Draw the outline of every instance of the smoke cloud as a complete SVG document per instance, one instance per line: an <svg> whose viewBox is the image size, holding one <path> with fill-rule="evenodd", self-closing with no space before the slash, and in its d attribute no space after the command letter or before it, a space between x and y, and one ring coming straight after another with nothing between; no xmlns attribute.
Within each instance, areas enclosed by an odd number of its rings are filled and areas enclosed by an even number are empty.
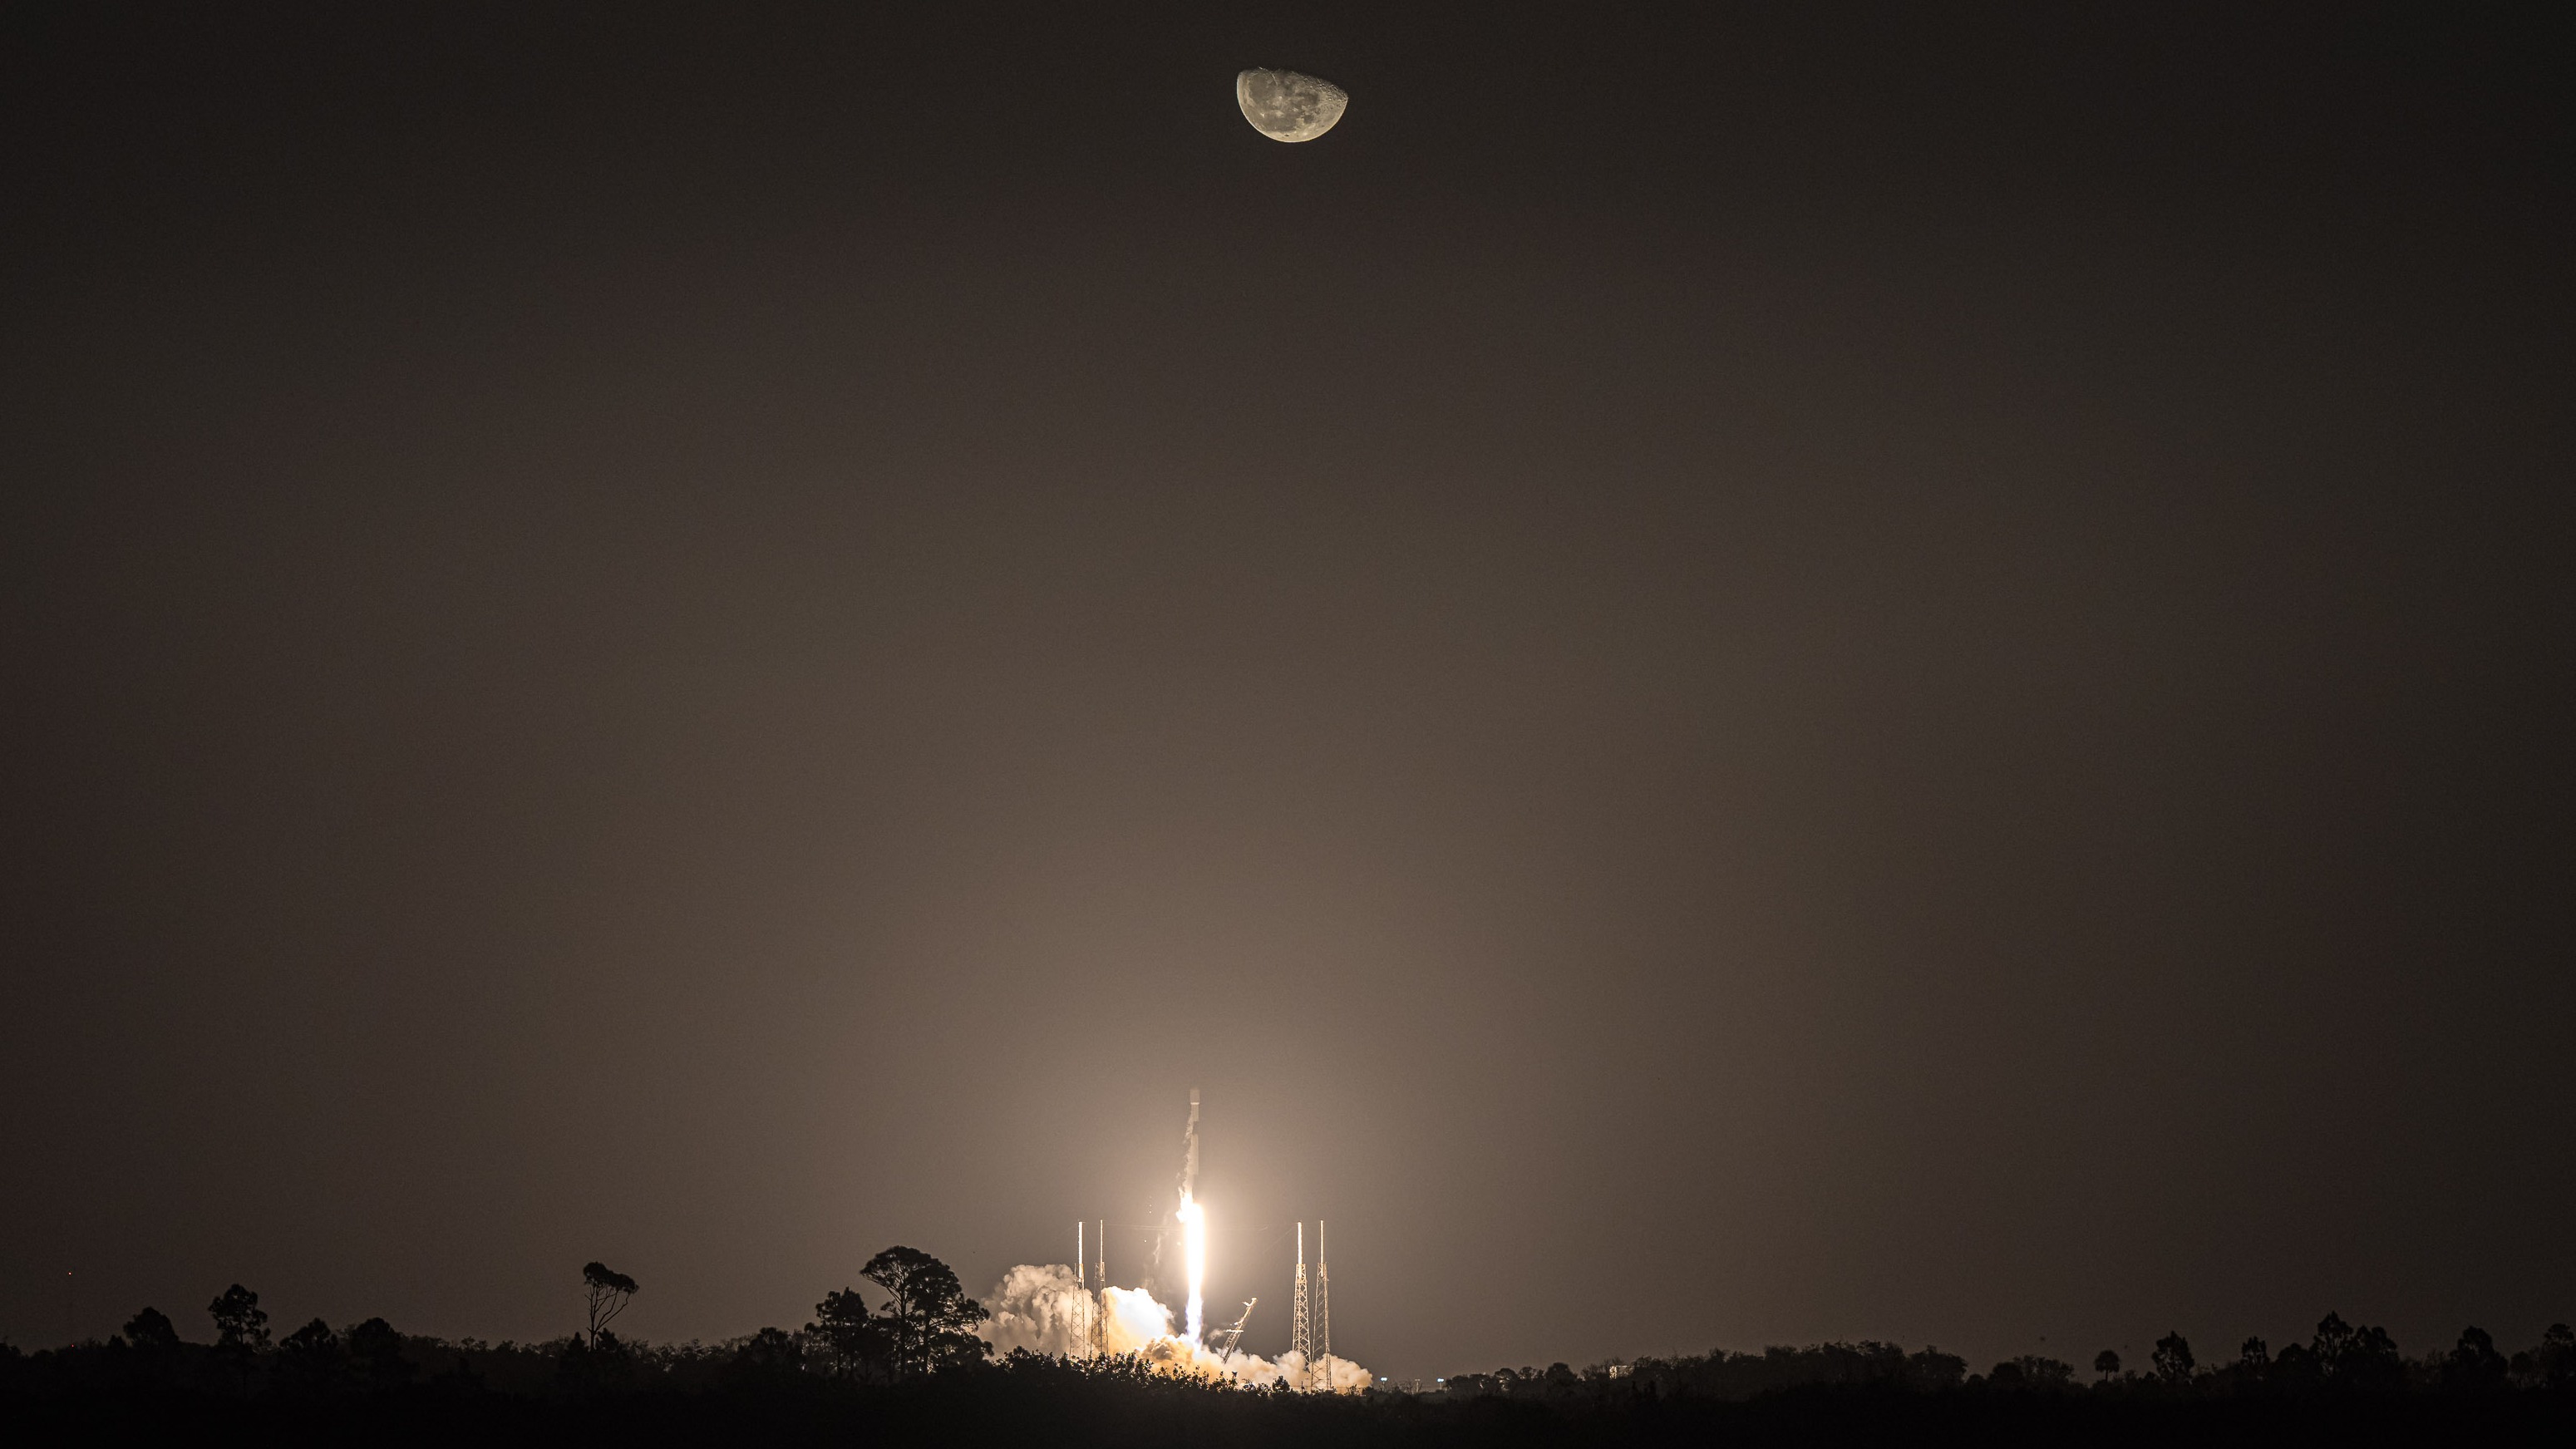
<svg viewBox="0 0 2576 1449"><path fill-rule="evenodd" d="M1073 1269L1064 1265L1022 1265L1011 1268L983 1302L992 1315L980 1331L999 1356L1018 1348L1041 1354L1062 1354L1083 1341L1086 1296Z"/></svg>
<svg viewBox="0 0 2576 1449"><path fill-rule="evenodd" d="M1174 1313L1143 1289L1104 1289L1103 1348L1110 1355L1134 1355L1163 1371L1254 1387L1303 1381L1304 1358L1293 1350L1273 1360L1241 1352L1223 1355L1173 1330ZM984 1301L992 1316L980 1331L1000 1355L1020 1348L1033 1353L1080 1359L1090 1352L1087 1333L1089 1307L1075 1270L1066 1264L1020 1265L1009 1270ZM1322 1369L1334 1392L1356 1392L1370 1385L1371 1375L1357 1363L1332 1355Z"/></svg>

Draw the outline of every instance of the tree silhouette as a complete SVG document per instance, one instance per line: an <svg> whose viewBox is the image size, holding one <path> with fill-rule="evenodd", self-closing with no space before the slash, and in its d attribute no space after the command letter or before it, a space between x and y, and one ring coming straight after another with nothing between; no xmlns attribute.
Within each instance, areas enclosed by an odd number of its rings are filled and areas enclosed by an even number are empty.
<svg viewBox="0 0 2576 1449"><path fill-rule="evenodd" d="M816 1307L816 1321L808 1326L807 1333L821 1344L831 1371L842 1378L876 1377L877 1370L893 1368L893 1340L888 1324L874 1316L859 1293L852 1288L829 1293Z"/></svg>
<svg viewBox="0 0 2576 1449"><path fill-rule="evenodd" d="M2340 1387L2383 1389L2403 1386L2406 1368L2394 1341L2384 1328L2373 1326L2355 1327L2331 1312L2320 1321L2306 1353L2299 1354L2295 1345L2281 1354L2280 1366L2282 1378L2319 1377Z"/></svg>
<svg viewBox="0 0 2576 1449"><path fill-rule="evenodd" d="M180 1362L181 1343L175 1326L167 1315L147 1305L126 1322L118 1336L131 1354L136 1381L147 1384L167 1384L172 1378Z"/></svg>
<svg viewBox="0 0 2576 1449"><path fill-rule="evenodd" d="M2495 1349L2491 1335L2471 1325L2463 1330L2452 1353L2443 1361L2441 1378L2444 1386L2452 1390L2476 1392L2502 1388L2506 1383L2507 1360Z"/></svg>
<svg viewBox="0 0 2576 1449"><path fill-rule="evenodd" d="M2330 1311L2318 1324L2309 1347L2327 1375L2332 1376L2337 1373L2352 1350L2355 1338L2354 1330L2335 1312Z"/></svg>
<svg viewBox="0 0 2576 1449"><path fill-rule="evenodd" d="M990 1316L980 1303L965 1295L952 1268L918 1249L898 1245L880 1252L861 1269L861 1276L885 1291L890 1300L879 1316L891 1336L891 1361L898 1377L981 1361L990 1354L990 1344L970 1331Z"/></svg>
<svg viewBox="0 0 2576 1449"><path fill-rule="evenodd" d="M163 1356L175 1353L180 1343L175 1324L155 1307L146 1306L137 1312L123 1327L121 1334L133 1348L148 1355Z"/></svg>
<svg viewBox="0 0 2576 1449"><path fill-rule="evenodd" d="M2152 1361L2157 1376L2169 1385L2188 1382L2197 1363L2187 1341L2177 1330L2156 1341Z"/></svg>
<svg viewBox="0 0 2576 1449"><path fill-rule="evenodd" d="M347 1354L360 1375L370 1387L381 1389L396 1387L410 1380L418 1367L404 1357L402 1337L384 1318L374 1317L349 1328L346 1337Z"/></svg>
<svg viewBox="0 0 2576 1449"><path fill-rule="evenodd" d="M2062 1388L2072 1385L2073 1365L2041 1355L2023 1355L1997 1363L1988 1375L1988 1382L1998 1387L2019 1388Z"/></svg>
<svg viewBox="0 0 2576 1449"><path fill-rule="evenodd" d="M241 1386L246 1389L254 1356L267 1348L270 1340L267 1314L260 1308L258 1295L235 1282L209 1304L208 1311L218 1330L217 1353L232 1363Z"/></svg>
<svg viewBox="0 0 2576 1449"><path fill-rule="evenodd" d="M323 1319L317 1318L282 1339L279 1346L281 1376L289 1386L307 1392L321 1392L335 1385L341 1377L346 1356L339 1338Z"/></svg>
<svg viewBox="0 0 2576 1449"><path fill-rule="evenodd" d="M269 1344L268 1315L260 1308L257 1294L236 1283L229 1287L208 1305L208 1311L218 1330L218 1347L243 1352L265 1351Z"/></svg>
<svg viewBox="0 0 2576 1449"><path fill-rule="evenodd" d="M2552 1324L2544 1333L2541 1343L2532 1353L2534 1376L2545 1387L2561 1389L2576 1387L2576 1330L2562 1322Z"/></svg>
<svg viewBox="0 0 2576 1449"><path fill-rule="evenodd" d="M806 1343L798 1337L775 1327L764 1327L747 1339L722 1371L722 1381L735 1388L757 1388L793 1383L804 1373L807 1363Z"/></svg>
<svg viewBox="0 0 2576 1449"><path fill-rule="evenodd" d="M2093 1368L2102 1381L2106 1382L2120 1372L2121 1362L2117 1353L2107 1348L2096 1355L2093 1364Z"/></svg>
<svg viewBox="0 0 2576 1449"><path fill-rule="evenodd" d="M2240 1347L2238 1365L2239 1371L2255 1377L2262 1377L2271 1368L2271 1359L2267 1342L2260 1337L2248 1337Z"/></svg>
<svg viewBox="0 0 2576 1449"><path fill-rule="evenodd" d="M2404 1387L2406 1369L2397 1344L2383 1327L2366 1325L2356 1330L2351 1343L2336 1369L2336 1379L2357 1388L2384 1390Z"/></svg>
<svg viewBox="0 0 2576 1449"><path fill-rule="evenodd" d="M622 1391L630 1385L638 1367L637 1357L613 1332L602 1326L587 1337L578 1333L568 1338L556 1360L556 1378L560 1387L580 1397Z"/></svg>
<svg viewBox="0 0 2576 1449"><path fill-rule="evenodd" d="M639 1286L633 1278L610 1269L597 1260L584 1265L582 1272L587 1294L587 1331L593 1347L598 1347L601 1335L612 1320L620 1314L639 1290Z"/></svg>
<svg viewBox="0 0 2576 1449"><path fill-rule="evenodd" d="M1906 1358L1904 1378L1916 1387L1927 1389L1956 1387L1966 1375L1967 1363L1962 1357L1941 1352L1936 1346L1927 1345L1924 1349Z"/></svg>

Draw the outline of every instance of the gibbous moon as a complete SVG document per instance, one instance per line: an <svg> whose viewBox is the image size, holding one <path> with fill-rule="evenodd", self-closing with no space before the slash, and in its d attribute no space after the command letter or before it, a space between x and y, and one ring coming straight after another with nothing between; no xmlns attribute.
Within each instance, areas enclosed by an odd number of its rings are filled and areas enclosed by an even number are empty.
<svg viewBox="0 0 2576 1449"><path fill-rule="evenodd" d="M1258 68L1241 71L1237 79L1238 102L1247 121L1260 132L1282 142L1305 142L1319 137L1336 125L1348 105L1348 95L1341 87L1312 76L1293 71Z"/></svg>

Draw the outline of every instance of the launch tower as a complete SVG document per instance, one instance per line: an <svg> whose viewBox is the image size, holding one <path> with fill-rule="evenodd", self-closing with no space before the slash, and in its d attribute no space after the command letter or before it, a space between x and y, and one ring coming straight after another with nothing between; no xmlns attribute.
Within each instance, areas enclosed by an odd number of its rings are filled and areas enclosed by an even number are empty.
<svg viewBox="0 0 2576 1449"><path fill-rule="evenodd" d="M1097 1222L1091 1250L1096 1256L1091 1266L1084 1294L1085 1311L1088 1321L1085 1327L1085 1342L1090 1359L1105 1357L1108 1277L1106 1270L1105 1251L1107 1228L1105 1218ZM1077 1281L1083 1278L1081 1225L1077 1226Z"/></svg>
<svg viewBox="0 0 2576 1449"><path fill-rule="evenodd" d="M1297 1225L1297 1255L1293 1294L1291 1351L1299 1354L1303 1365L1307 1366L1308 1377L1311 1385L1311 1368L1315 1361L1312 1317L1308 1276L1303 1247L1303 1221Z"/></svg>
<svg viewBox="0 0 2576 1449"><path fill-rule="evenodd" d="M1322 1382L1314 1386L1326 1391L1331 1390L1329 1332L1329 1272L1325 1248L1325 1224L1319 1218L1315 1303L1313 1318L1314 1356L1311 1360L1310 1384L1315 1373L1322 1373Z"/></svg>
<svg viewBox="0 0 2576 1449"><path fill-rule="evenodd" d="M1324 1222L1319 1219L1316 1263L1310 1280L1303 1244L1303 1222L1297 1225L1297 1259L1294 1284L1291 1349L1300 1354L1305 1388L1311 1391L1329 1391L1331 1387L1329 1367L1329 1278L1326 1263Z"/></svg>

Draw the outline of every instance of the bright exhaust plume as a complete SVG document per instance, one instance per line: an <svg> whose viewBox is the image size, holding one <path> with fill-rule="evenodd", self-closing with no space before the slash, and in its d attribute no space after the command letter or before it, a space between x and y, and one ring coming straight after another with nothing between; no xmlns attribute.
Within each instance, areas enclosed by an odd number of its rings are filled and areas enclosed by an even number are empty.
<svg viewBox="0 0 2576 1449"><path fill-rule="evenodd" d="M1293 1350L1273 1359L1242 1352L1220 1355L1195 1338L1175 1331L1174 1313L1143 1288L1108 1287L1101 1293L1102 1353L1109 1357L1132 1356L1161 1372L1253 1387L1282 1383L1295 1387L1309 1386L1302 1357ZM983 1300L993 1316L980 1330L999 1355L1017 1349L1080 1361L1090 1356L1088 1297L1071 1265L1053 1264L1014 1266ZM1373 1381L1362 1365L1331 1355L1321 1364L1316 1387L1344 1393L1357 1393Z"/></svg>

